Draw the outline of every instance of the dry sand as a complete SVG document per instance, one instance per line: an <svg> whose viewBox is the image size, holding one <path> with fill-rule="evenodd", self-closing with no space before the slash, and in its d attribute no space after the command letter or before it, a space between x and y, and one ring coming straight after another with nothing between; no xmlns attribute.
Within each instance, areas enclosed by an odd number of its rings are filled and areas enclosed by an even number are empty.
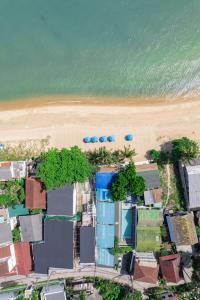
<svg viewBox="0 0 200 300"><path fill-rule="evenodd" d="M12 142L28 140L37 140L50 136L49 145L59 147L66 147L77 145L84 149L88 149L98 147L104 145L109 148L117 149L129 144L136 149L137 155L136 160L143 160L145 156L146 151L153 148L157 148L164 143L172 139L187 136L199 141L200 137L200 99L185 100L183 99L153 99L147 100L126 98L126 99L103 98L58 96L40 98L28 101L22 101L0 104L1 115L0 120L0 142ZM118 140L114 143L108 143L84 144L82 140L84 136L94 136L109 135L114 133ZM124 140L124 136L128 133L133 133L135 138L133 142L129 143Z"/></svg>

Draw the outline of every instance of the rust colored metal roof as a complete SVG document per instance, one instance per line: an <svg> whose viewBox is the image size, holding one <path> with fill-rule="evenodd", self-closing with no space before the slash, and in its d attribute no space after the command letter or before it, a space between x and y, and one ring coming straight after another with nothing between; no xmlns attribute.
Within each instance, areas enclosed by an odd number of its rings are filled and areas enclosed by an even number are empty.
<svg viewBox="0 0 200 300"><path fill-rule="evenodd" d="M26 178L26 208L33 209L46 209L46 194L45 190L44 190L41 182L33 178Z"/></svg>
<svg viewBox="0 0 200 300"><path fill-rule="evenodd" d="M180 255L178 254L174 254L172 255L164 256L159 258L161 270L162 274L164 279L168 281L168 282L177 283L182 279L180 275Z"/></svg>
<svg viewBox="0 0 200 300"><path fill-rule="evenodd" d="M150 164L136 165L136 172L139 172L152 171L158 170L158 166L157 163L152 163Z"/></svg>
<svg viewBox="0 0 200 300"><path fill-rule="evenodd" d="M0 250L0 259L6 258L11 256L10 247L11 246L7 246L5 247L1 247Z"/></svg>
<svg viewBox="0 0 200 300"><path fill-rule="evenodd" d="M135 263L133 279L137 281L140 281L148 283L156 284L158 280L158 275L159 267L150 267L139 265L139 263L137 262Z"/></svg>
<svg viewBox="0 0 200 300"><path fill-rule="evenodd" d="M31 273L32 271L32 259L30 245L28 242L22 242L14 244L15 250L16 260L16 264L18 275L27 275Z"/></svg>
<svg viewBox="0 0 200 300"><path fill-rule="evenodd" d="M0 162L0 167L3 168L7 168L11 167L11 162Z"/></svg>

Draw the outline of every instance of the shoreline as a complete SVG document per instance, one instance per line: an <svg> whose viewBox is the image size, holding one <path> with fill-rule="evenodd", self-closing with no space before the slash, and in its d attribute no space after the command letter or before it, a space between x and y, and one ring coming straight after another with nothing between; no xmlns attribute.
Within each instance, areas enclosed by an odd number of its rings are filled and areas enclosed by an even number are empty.
<svg viewBox="0 0 200 300"><path fill-rule="evenodd" d="M146 99L133 101L133 98L117 98L84 97L66 96L52 97L38 98L34 103L30 101L13 102L2 106L0 102L1 115L0 122L0 143L8 143L12 145L23 142L30 142L33 144L43 139L49 138L49 147L54 147L61 148L76 145L85 150L92 150L99 147L105 146L109 149L119 149L129 145L136 150L137 155L135 161L146 160L145 155L147 151L154 148L159 149L161 145L173 139L185 136L189 137L199 142L200 138L200 99L181 99L177 100L171 99L151 98L150 101ZM112 134L116 135L116 143L105 143L83 144L83 136L95 136L110 135ZM124 140L124 136L131 132L134 136L134 141L130 143Z"/></svg>

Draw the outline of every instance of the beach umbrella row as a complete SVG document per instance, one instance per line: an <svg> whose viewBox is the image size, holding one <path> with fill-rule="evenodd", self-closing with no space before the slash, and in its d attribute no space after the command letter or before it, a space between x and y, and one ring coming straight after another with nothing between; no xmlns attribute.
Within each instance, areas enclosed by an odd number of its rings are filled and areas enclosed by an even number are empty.
<svg viewBox="0 0 200 300"><path fill-rule="evenodd" d="M83 142L86 143L92 143L90 142L94 143L101 142L103 143L108 141L111 142L115 142L116 140L116 139L115 135L109 135L111 136L106 137L108 136L101 136L100 138L96 136L91 137L87 136L83 138ZM132 141L134 137L133 136L132 134L129 134L125 136L125 140L128 141Z"/></svg>

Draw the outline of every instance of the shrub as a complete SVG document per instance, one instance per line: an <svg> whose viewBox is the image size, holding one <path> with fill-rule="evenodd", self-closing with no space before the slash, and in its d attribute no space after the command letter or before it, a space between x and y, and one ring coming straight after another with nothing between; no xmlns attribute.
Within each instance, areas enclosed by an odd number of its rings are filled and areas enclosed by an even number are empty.
<svg viewBox="0 0 200 300"><path fill-rule="evenodd" d="M23 203L25 199L24 181L23 179L21 180L11 180L4 183L0 183L0 189L1 189L3 193L0 196L0 206L4 206L6 207L13 206L17 204Z"/></svg>
<svg viewBox="0 0 200 300"><path fill-rule="evenodd" d="M194 141L186 137L183 137L183 138L172 141L172 152L173 158L174 160L178 160L189 161L194 159L198 156L199 152L199 148L198 144Z"/></svg>
<svg viewBox="0 0 200 300"><path fill-rule="evenodd" d="M132 247L128 246L123 246L119 247L119 240L116 236L115 238L114 244L114 248L110 249L110 253L115 256L117 255L121 255L120 254L122 255L130 252L133 250Z"/></svg>
<svg viewBox="0 0 200 300"><path fill-rule="evenodd" d="M21 242L21 236L19 227L17 227L12 230L13 242L16 243Z"/></svg>

